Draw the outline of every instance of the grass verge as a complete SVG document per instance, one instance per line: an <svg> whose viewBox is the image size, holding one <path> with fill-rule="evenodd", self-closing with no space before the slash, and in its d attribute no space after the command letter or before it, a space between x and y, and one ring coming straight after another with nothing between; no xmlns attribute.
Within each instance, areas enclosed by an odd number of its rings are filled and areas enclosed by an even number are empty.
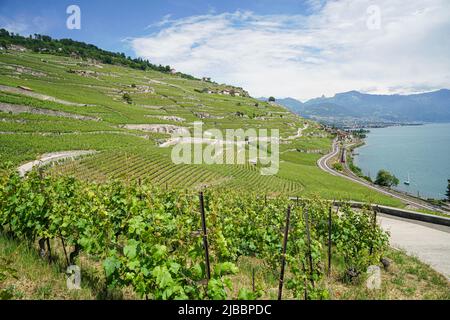
<svg viewBox="0 0 450 320"><path fill-rule="evenodd" d="M366 276L362 275L354 281L350 283L343 281L344 267L343 261L332 259L332 271L330 276L324 280L327 288L330 293L330 299L339 300L450 300L450 282L443 276L424 263L400 250L389 249L384 256L392 261L391 265L385 270L380 263L382 274L382 284L380 290L367 290L366 285ZM252 273L255 269L255 289L260 291L262 299L277 299L278 289L278 271L269 269L258 259L246 257L240 257L238 264L240 272L232 278L234 292L232 296L236 296L240 288L252 289ZM283 299L293 299L292 292L284 287L283 292ZM290 276L288 270L286 279Z"/></svg>

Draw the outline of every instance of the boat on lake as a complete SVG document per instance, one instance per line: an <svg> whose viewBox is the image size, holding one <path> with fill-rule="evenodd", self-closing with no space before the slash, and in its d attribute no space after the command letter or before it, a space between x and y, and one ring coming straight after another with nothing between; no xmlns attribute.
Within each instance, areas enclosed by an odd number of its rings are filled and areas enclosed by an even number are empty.
<svg viewBox="0 0 450 320"><path fill-rule="evenodd" d="M402 182L406 185L410 185L410 179L409 174L408 172L408 177L406 181Z"/></svg>

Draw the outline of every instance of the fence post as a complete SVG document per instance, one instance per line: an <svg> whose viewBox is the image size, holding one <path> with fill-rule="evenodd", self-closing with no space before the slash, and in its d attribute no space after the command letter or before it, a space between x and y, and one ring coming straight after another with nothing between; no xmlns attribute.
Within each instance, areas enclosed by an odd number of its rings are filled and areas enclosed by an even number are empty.
<svg viewBox="0 0 450 320"><path fill-rule="evenodd" d="M289 227L290 221L291 207L289 204L287 211L286 220L286 224L284 232L283 246L282 251L282 261L280 274L279 285L278 300L281 300L284 280L285 267L287 242L288 238Z"/></svg>
<svg viewBox="0 0 450 320"><path fill-rule="evenodd" d="M200 192L199 196L200 202L200 207L202 223L203 235L203 242L205 250L205 259L206 271L207 281L209 281L211 277L210 267L209 254L208 244L207 235L206 219L205 216L204 201L203 192Z"/></svg>

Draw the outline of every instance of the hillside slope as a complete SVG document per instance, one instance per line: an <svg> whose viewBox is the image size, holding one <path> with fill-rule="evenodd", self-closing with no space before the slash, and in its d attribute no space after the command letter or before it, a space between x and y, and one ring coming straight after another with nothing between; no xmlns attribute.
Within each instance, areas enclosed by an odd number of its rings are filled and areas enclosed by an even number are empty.
<svg viewBox="0 0 450 320"><path fill-rule="evenodd" d="M279 105L266 103L249 97L243 89L156 71L151 69L144 71L118 65L104 64L96 60L37 53L16 46L0 51L0 111L0 163L12 162L15 166L38 158L44 153L73 150L95 150L95 154L52 167L49 171L56 174L71 174L84 179L102 181L111 178L130 180L147 179L156 184L173 188L199 188L205 186L213 187L253 189L266 193L286 193L292 195L308 195L317 194L331 199L338 198L375 202L399 206L399 202L345 180L328 175L316 167L316 160L330 149L332 137L316 123L302 119ZM163 148L159 144L170 139L169 130L180 128L192 131L194 121L202 121L204 129L217 128L221 130L258 128L279 129L282 140L280 147L280 170L275 176L261 176L259 170L260 164L189 165L185 164L175 165L170 159L171 147Z"/></svg>

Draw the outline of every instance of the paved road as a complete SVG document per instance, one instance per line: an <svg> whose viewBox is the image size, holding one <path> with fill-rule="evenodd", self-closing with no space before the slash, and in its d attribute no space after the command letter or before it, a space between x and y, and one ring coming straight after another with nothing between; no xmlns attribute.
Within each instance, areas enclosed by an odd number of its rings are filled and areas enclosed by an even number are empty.
<svg viewBox="0 0 450 320"><path fill-rule="evenodd" d="M434 207L433 206L424 204L408 197L403 196L391 191L386 190L382 188L375 186L359 178L350 176L337 172L328 166L328 161L339 153L339 146L337 142L333 141L332 147L332 151L322 157L317 161L317 165L323 170L333 175L342 177L370 188L379 192L398 199L406 203L412 204L417 207L429 210L436 211L443 213L449 213L445 211Z"/></svg>
<svg viewBox="0 0 450 320"><path fill-rule="evenodd" d="M390 243L392 247L405 250L407 254L415 256L420 260L428 264L437 271L443 274L450 281L450 227L442 226L438 226L430 223L413 221L401 218L394 218L380 213L378 220L383 229L390 232Z"/></svg>

